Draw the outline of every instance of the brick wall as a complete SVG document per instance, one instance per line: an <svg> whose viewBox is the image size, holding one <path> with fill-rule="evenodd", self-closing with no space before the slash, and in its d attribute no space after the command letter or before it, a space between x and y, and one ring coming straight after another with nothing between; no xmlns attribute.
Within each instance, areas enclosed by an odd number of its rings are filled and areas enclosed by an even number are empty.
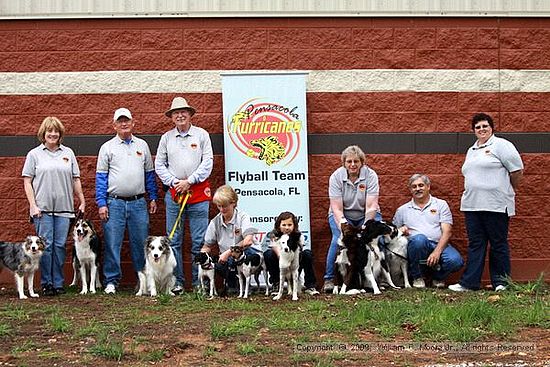
<svg viewBox="0 0 550 367"><path fill-rule="evenodd" d="M527 70L550 69L550 19L446 18L366 18L310 19L279 18L271 19L151 19L0 21L0 81L21 77L16 73L136 70L223 70L267 69L272 70L432 69L451 70L466 69ZM350 133L348 142L361 145L368 154L367 162L380 176L381 202L384 218L391 218L396 208L410 198L405 184L412 173L423 172L431 176L433 194L450 202L455 221L452 241L464 255L466 246L464 222L458 206L463 184L460 170L464 154L369 154L369 148L353 135L367 132L392 133L411 133L468 132L471 114L483 111L493 115L497 132L523 132L546 135L550 130L550 88L537 92L508 92L382 91L340 91L335 85L333 91L307 93L308 129L309 134ZM44 116L57 115L65 124L68 135L106 135L114 133L111 126L112 111L121 106L128 107L134 115L137 134L161 134L173 126L163 115L175 93L80 94L66 93L31 95L0 92L0 136L33 136ZM550 214L549 151L522 154L526 168L524 181L517 195L517 215L511 222L510 235L514 276L518 279L532 279L541 271L547 270L550 252L543 235ZM20 240L33 230L27 219L28 208L20 174L25 157L0 156L0 238L4 240ZM328 176L339 166L339 153L310 155L310 198L313 246L319 281L322 275L330 234L326 220ZM183 93L198 112L195 122L213 134L222 134L222 113L221 92ZM95 156L78 156L89 216L99 225L94 199ZM214 187L223 183L224 156L216 155L213 177ZM162 203L159 212L151 218L153 234L164 233L164 210ZM127 265L125 281L134 281ZM4 271L0 277L0 282L12 280Z"/></svg>

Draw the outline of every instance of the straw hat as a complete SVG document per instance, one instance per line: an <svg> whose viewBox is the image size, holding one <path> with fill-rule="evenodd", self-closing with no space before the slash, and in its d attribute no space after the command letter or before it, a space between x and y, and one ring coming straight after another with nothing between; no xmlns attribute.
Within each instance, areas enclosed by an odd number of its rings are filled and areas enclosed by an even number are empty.
<svg viewBox="0 0 550 367"><path fill-rule="evenodd" d="M190 111L191 115L194 115L196 111L195 108L191 107L187 102L185 98L181 97L175 97L172 102L170 109L165 112L166 117L171 117L173 111L181 109L187 109Z"/></svg>

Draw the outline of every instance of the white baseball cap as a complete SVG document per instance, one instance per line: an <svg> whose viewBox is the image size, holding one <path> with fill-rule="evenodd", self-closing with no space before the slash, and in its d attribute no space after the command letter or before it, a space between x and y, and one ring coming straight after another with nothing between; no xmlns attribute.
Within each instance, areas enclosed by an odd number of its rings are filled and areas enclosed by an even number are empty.
<svg viewBox="0 0 550 367"><path fill-rule="evenodd" d="M126 117L131 120L132 118L131 112L126 108L119 108L114 112L113 121L117 121L119 118L123 116Z"/></svg>

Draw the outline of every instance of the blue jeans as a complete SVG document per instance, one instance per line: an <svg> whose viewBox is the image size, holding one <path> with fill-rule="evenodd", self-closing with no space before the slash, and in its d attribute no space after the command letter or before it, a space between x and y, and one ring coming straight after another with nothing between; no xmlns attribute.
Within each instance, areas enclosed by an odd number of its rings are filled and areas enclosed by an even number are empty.
<svg viewBox="0 0 550 367"><path fill-rule="evenodd" d="M408 271L411 278L414 279L422 278L425 273L429 272L434 280L445 280L451 273L459 270L464 264L462 257L456 249L449 244L446 247L441 254L439 261L440 269L438 270L431 268L426 265L420 265L419 260L426 260L436 247L437 246L437 242L429 240L424 234L419 234L409 237L408 248Z"/></svg>
<svg viewBox="0 0 550 367"><path fill-rule="evenodd" d="M120 199L108 198L107 204L109 212L109 217L107 221L103 222L104 240L105 244L104 267L105 284L111 284L118 286L122 277L122 273L120 263L120 257L122 244L126 227L128 228L128 236L130 248L130 254L135 272L142 271L145 265L144 245L148 235L149 225L148 205L144 198L131 201L125 201Z"/></svg>
<svg viewBox="0 0 550 367"><path fill-rule="evenodd" d="M341 236L341 232L334 219L334 217L331 213L328 218L330 228L332 233L332 237L330 246L327 255L326 264L326 268L324 278L326 280L332 280L335 275L335 263L338 246L338 240ZM364 218L357 220L345 219L352 225L358 227L362 225L364 221ZM379 221L383 219L380 213L376 213L376 214L374 219Z"/></svg>
<svg viewBox="0 0 550 367"><path fill-rule="evenodd" d="M208 226L209 201L205 201L193 204L187 204L185 208L177 228L171 241L172 248L177 261L177 266L174 273L176 277L176 285L184 286L185 281L184 277L182 261L182 253L181 249L184 236L184 223L186 216L189 220L189 226L192 245L191 244L192 261L195 255L199 253L202 247L206 230ZM166 232L168 236L172 230L181 206L174 202L169 191L165 195L166 217ZM198 268L196 264L192 264L192 282L193 286L199 285L198 276Z"/></svg>
<svg viewBox="0 0 550 367"><path fill-rule="evenodd" d="M66 254L66 250L65 246L70 225L70 218L63 217L52 215L42 214L41 218L33 218L33 222L35 226L36 233L45 239L45 251L40 261L41 277L41 287L50 285L56 288L61 288L64 284L64 267Z"/></svg>
<svg viewBox="0 0 550 367"><path fill-rule="evenodd" d="M506 285L506 277L510 275L511 271L509 246L508 241L509 218L507 213L501 213L484 211L472 212L465 211L465 221L468 238L468 255L466 268L460 281L461 286L471 289L479 289L482 275L485 263L485 259L488 242L490 243L489 256L489 265L491 282L494 287L501 285Z"/></svg>

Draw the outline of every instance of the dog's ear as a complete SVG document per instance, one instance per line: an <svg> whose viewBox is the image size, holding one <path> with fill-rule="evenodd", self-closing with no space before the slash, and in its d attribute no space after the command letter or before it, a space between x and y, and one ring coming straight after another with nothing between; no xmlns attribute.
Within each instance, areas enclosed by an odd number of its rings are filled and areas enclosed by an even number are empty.
<svg viewBox="0 0 550 367"><path fill-rule="evenodd" d="M167 236L163 236L161 239L161 243L165 246L168 247L170 247L171 243L171 241Z"/></svg>

